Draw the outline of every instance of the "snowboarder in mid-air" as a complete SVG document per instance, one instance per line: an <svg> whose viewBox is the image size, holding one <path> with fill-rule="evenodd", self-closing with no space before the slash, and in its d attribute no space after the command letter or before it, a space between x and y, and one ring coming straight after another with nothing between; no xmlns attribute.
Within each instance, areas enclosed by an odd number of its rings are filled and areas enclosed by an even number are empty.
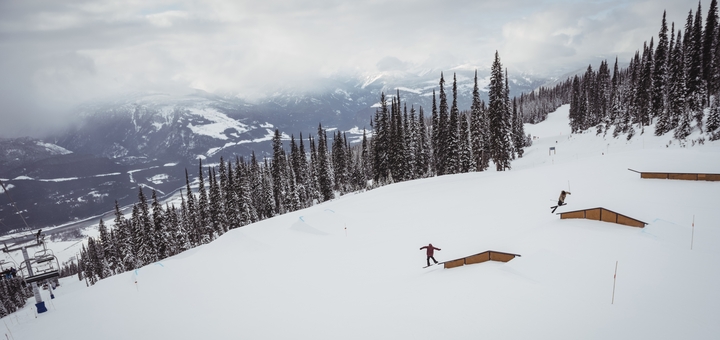
<svg viewBox="0 0 720 340"><path fill-rule="evenodd" d="M428 268L431 264L430 263L430 259L432 259L436 265L438 262L434 257L434 250L442 250L439 248L434 247L431 243L426 246L421 247L420 250L425 249L426 249L427 259L427 264Z"/></svg>
<svg viewBox="0 0 720 340"><path fill-rule="evenodd" d="M556 209L560 206L566 205L564 202L566 195L568 195L572 193L563 190L560 195L559 197L558 204L555 206L551 207L552 209L552 213L554 213Z"/></svg>

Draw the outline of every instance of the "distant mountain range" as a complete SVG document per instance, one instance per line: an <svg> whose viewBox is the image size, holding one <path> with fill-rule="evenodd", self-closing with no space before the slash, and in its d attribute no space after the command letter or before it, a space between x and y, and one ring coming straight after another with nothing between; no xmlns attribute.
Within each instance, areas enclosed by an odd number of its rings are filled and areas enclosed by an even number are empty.
<svg viewBox="0 0 720 340"><path fill-rule="evenodd" d="M371 116L379 105L381 91L392 99L399 89L402 103L425 109L426 118L430 116L433 90L439 90L440 71L422 70L410 72L386 72L362 77L330 78L311 90L279 90L263 98L250 101L232 95L221 96L199 91L181 96L159 93L143 93L126 95L109 100L87 103L79 107L80 123L65 132L39 140L30 138L0 139L0 177L28 223L33 228L57 225L103 213L112 209L115 199L123 206L136 202L138 186L145 187L148 192L153 189L162 197L185 185L184 168L188 169L192 177L197 175L198 159L204 159L204 163L217 163L220 157L249 156L253 150L259 159L269 155L271 148L270 140L277 128L285 138L315 135L320 122L325 129L346 131L349 141L359 141L364 129L370 130ZM444 72L448 100L452 99L453 72L457 74L458 88L458 105L462 111L469 109L472 96L474 68L458 67ZM7 195L2 194L0 200L0 233L23 229L24 225ZM529 91L554 80L526 75L510 76L511 97ZM484 90L489 81L488 70L478 70L479 86Z"/></svg>

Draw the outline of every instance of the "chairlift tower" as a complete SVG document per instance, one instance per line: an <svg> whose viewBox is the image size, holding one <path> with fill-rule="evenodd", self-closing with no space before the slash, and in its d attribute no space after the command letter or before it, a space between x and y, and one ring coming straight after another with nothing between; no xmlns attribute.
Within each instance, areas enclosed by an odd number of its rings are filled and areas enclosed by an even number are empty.
<svg viewBox="0 0 720 340"><path fill-rule="evenodd" d="M14 251L20 250L23 255L25 265L28 272L28 276L24 278L25 282L31 284L36 302L37 313L43 313L47 311L45 304L42 299L37 283L38 281L42 281L47 279L59 277L59 262L52 252L48 253L41 235L42 230L38 230L36 235L34 244L24 244L33 240L31 238L25 237L19 239L15 239L16 243L10 249L5 243L3 251L7 253ZM36 274L33 272L32 263L26 249L39 246L43 247L42 255L39 258L36 253L35 263L49 262L49 270L44 271ZM7 196L10 201L25 225L29 230L30 228L15 203L10 196L8 189L1 180L0 187ZM53 258L57 264L57 268L53 270L51 262ZM18 268L19 272L22 269ZM54 297L51 292L51 296Z"/></svg>
<svg viewBox="0 0 720 340"><path fill-rule="evenodd" d="M44 241L41 237L41 229L37 233L35 242L28 244L18 244L10 248L6 245L2 250L7 253L20 250L22 252L24 261L28 274L24 279L25 282L31 284L36 303L37 314L43 313L47 311L44 301L43 302L37 282L52 278L59 276L59 266L57 269L39 273L35 273L33 270L31 258L29 257L27 248L30 248L42 246L46 256L36 259L35 263L47 262L53 259L57 260L54 255L47 255L47 251L44 245Z"/></svg>

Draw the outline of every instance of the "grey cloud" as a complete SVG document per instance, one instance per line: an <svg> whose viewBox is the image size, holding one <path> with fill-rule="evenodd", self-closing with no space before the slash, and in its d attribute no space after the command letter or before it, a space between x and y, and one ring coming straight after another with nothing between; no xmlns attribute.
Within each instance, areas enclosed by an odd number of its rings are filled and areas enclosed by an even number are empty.
<svg viewBox="0 0 720 340"><path fill-rule="evenodd" d="M386 56L379 61L376 66L379 71L403 71L408 69L408 64L395 57L390 56Z"/></svg>
<svg viewBox="0 0 720 340"><path fill-rule="evenodd" d="M54 128L71 119L73 105L91 99L131 91L153 91L182 92L192 88L251 97L260 95L277 87L312 87L313 80L338 74L361 74L406 69L412 66L448 69L456 64L490 65L495 50L499 50L503 63L511 70L534 70L540 72L581 66L601 54L629 56L658 30L663 7L681 23L692 4L636 0L595 2L591 1L471 0L453 1L411 0L341 1L337 0L263 1L197 0L161 1L0 1L0 100L1 136L42 130L40 122L52 122Z"/></svg>

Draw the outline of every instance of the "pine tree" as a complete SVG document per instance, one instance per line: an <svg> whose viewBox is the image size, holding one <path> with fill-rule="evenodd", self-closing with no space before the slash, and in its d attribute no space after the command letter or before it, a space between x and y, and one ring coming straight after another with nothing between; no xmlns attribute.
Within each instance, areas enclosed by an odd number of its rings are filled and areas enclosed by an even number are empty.
<svg viewBox="0 0 720 340"><path fill-rule="evenodd" d="M639 104L639 122L644 132L644 126L649 126L651 121L652 99L652 95L651 91L653 87L652 80L652 66L654 62L653 49L653 40L652 37L648 48L644 48L642 63L642 69L640 77L640 83L638 88Z"/></svg>
<svg viewBox="0 0 720 340"><path fill-rule="evenodd" d="M686 138L691 134L692 130L690 124L692 118L689 111L685 110L686 111L682 112L681 111L679 124L675 131L674 138L682 140Z"/></svg>
<svg viewBox="0 0 720 340"><path fill-rule="evenodd" d="M215 182L219 185L218 186L217 190L219 190L219 217L222 228L222 233L226 233L229 229L228 222L228 215L227 211L228 207L227 195L228 181L229 183L227 166L226 166L224 158L221 155L220 159L218 171L220 178L219 182ZM227 165L231 165L230 161Z"/></svg>
<svg viewBox="0 0 720 340"><path fill-rule="evenodd" d="M108 230L104 223L102 217L99 222L98 228L99 234L99 240L102 254L103 258L106 262L108 272L106 276L108 276L115 272L115 266L114 264L115 260L113 255L114 241L111 237L111 235Z"/></svg>
<svg viewBox="0 0 720 340"><path fill-rule="evenodd" d="M477 74L477 70L475 70L473 93L470 116L471 114L471 128L472 147L476 171L483 171L487 168L484 167L483 156L485 152L485 148L484 148L486 137L484 133L485 132L484 125L485 121L482 108L479 90Z"/></svg>
<svg viewBox="0 0 720 340"><path fill-rule="evenodd" d="M652 116L658 119L655 131L655 136L660 136L664 134L668 131L668 100L669 66L668 64L670 59L671 49L668 45L668 31L665 12L664 11L661 28L659 33L658 46L655 53L655 61L653 77L652 104Z"/></svg>
<svg viewBox="0 0 720 340"><path fill-rule="evenodd" d="M720 95L715 94L713 97L708 116L707 121L706 131L708 135L710 135L709 139L714 141L720 139Z"/></svg>
<svg viewBox="0 0 720 340"><path fill-rule="evenodd" d="M488 117L489 115L490 149L491 157L495 164L497 171L503 171L510 168L511 148L508 138L507 113L507 106L505 100L506 95L504 86L502 66L500 62L499 54L496 50L494 62L491 69L491 73L488 96L489 100Z"/></svg>
<svg viewBox="0 0 720 340"><path fill-rule="evenodd" d="M115 201L115 218L113 221L113 226L110 232L112 235L111 239L112 241L111 251L112 255L108 257L110 264L110 269L114 273L120 273L124 272L123 262L125 246L127 238L122 227L125 225L125 219L120 211L120 207L117 201Z"/></svg>
<svg viewBox="0 0 720 340"><path fill-rule="evenodd" d="M150 229L150 234L153 239L152 243L155 247L153 252L155 261L168 257L167 250L167 241L164 237L165 217L162 207L158 200L157 195L155 190L152 190L152 226Z"/></svg>
<svg viewBox="0 0 720 340"><path fill-rule="evenodd" d="M416 113L414 106L411 106L410 115L408 116L406 110L404 117L404 122L403 122L405 133L405 159L407 163L407 173L408 171L407 179L414 179L419 177L417 168L418 136L418 127Z"/></svg>
<svg viewBox="0 0 720 340"><path fill-rule="evenodd" d="M711 2L707 17L704 31L703 50L702 56L703 66L703 72L704 80L707 85L706 93L708 96L707 101L710 101L709 96L716 93L718 89L718 64L717 66L714 53L718 44L718 15L717 0L711 0Z"/></svg>
<svg viewBox="0 0 720 340"><path fill-rule="evenodd" d="M262 183L260 195L260 202L259 209L263 218L270 218L275 216L279 213L275 209L273 194L273 187L271 171L266 159L264 164L261 168L261 183Z"/></svg>
<svg viewBox="0 0 720 340"><path fill-rule="evenodd" d="M333 133L332 154L332 159L335 182L334 190L338 191L343 195L346 191L346 187L348 176L347 166L348 162L346 151L342 134L338 131L337 133Z"/></svg>
<svg viewBox="0 0 720 340"><path fill-rule="evenodd" d="M513 129L512 136L514 147L517 152L519 158L521 158L524 152L525 140L524 126L523 125L522 117L518 111L517 101L513 98L512 105L513 116L512 123Z"/></svg>
<svg viewBox="0 0 720 340"><path fill-rule="evenodd" d="M460 147L460 125L459 110L457 104L457 84L456 73L453 76L453 88L452 86L453 99L448 122L445 132L446 135L445 140L446 161L445 168L445 173L449 174L453 174L461 172Z"/></svg>
<svg viewBox="0 0 720 340"><path fill-rule="evenodd" d="M317 153L318 163L318 179L319 189L321 196L321 201L327 201L334 198L333 186L333 182L330 161L328 157L326 135L325 131L320 123L318 127L318 149Z"/></svg>
<svg viewBox="0 0 720 340"><path fill-rule="evenodd" d="M362 165L361 169L362 177L364 182L363 187L367 185L368 180L374 177L374 174L372 164L372 147L369 142L367 138L366 130L363 128L363 133L361 147L362 148L361 155Z"/></svg>
<svg viewBox="0 0 720 340"><path fill-rule="evenodd" d="M98 280L103 278L101 275L101 267L99 263L97 249L95 245L95 241L93 237L88 237L88 244L85 250L85 256L83 256L85 264L86 271L85 276L89 279L90 285L94 285Z"/></svg>
<svg viewBox="0 0 720 340"><path fill-rule="evenodd" d="M284 161L285 157L280 134L278 129L276 129L272 140L273 154L273 159L271 165L272 169L273 197L275 209L273 209L279 213L283 213L285 209L282 205L282 198L285 194L285 189L282 184L284 180L283 177L285 173L285 166Z"/></svg>
<svg viewBox="0 0 720 340"><path fill-rule="evenodd" d="M312 196L313 202L321 202L321 196L319 188L318 173L318 163L317 148L314 140L312 136L308 136L308 139L310 151L309 176L309 180Z"/></svg>
<svg viewBox="0 0 720 340"><path fill-rule="evenodd" d="M582 112L581 105L582 107L581 98L581 89L580 80L577 75L573 78L572 89L572 94L569 112L569 123L571 127L571 132L574 133L582 131L584 116Z"/></svg>
<svg viewBox="0 0 720 340"><path fill-rule="evenodd" d="M712 60L710 66L711 67L710 74L706 75L706 79L708 79L708 85L709 91L708 95L713 95L717 96L720 91L720 21L716 19L716 29L710 33L706 30L706 36L710 34L714 36L711 56ZM717 11L711 12L708 15L717 18ZM711 4L711 11L718 6Z"/></svg>
<svg viewBox="0 0 720 340"><path fill-rule="evenodd" d="M168 203L166 203L164 223L165 223L164 227L162 230L163 233L161 237L162 237L166 246L165 253L165 258L175 255L179 253L178 240L177 236L179 233L179 221L176 210L173 204L172 208Z"/></svg>
<svg viewBox="0 0 720 340"><path fill-rule="evenodd" d="M309 166L307 157L301 132L300 134L299 140L298 161L299 166L295 173L300 172L298 176L298 182L302 187L302 193L301 197L304 201L303 206L306 207L313 205L313 188L311 178L311 170ZM367 164L371 167L371 162Z"/></svg>
<svg viewBox="0 0 720 340"><path fill-rule="evenodd" d="M217 181L217 175L215 172L215 167L209 169L210 180L209 203L209 217L211 224L211 228L213 232L212 237L213 239L218 237L224 233L224 216L222 200L222 195L220 191L220 186Z"/></svg>
<svg viewBox="0 0 720 340"><path fill-rule="evenodd" d="M244 163L240 163L239 159L236 159L236 179L238 204L240 223L235 227L243 226L257 221L261 218L258 215L257 209L253 202L251 184L251 177L249 173L251 170L245 168Z"/></svg>
<svg viewBox="0 0 720 340"><path fill-rule="evenodd" d="M291 135L291 146L290 163L294 176L294 180L300 200L301 207L308 207L308 198L307 196L308 192L306 186L306 172L307 172L304 149L302 153L295 140L294 135ZM300 134L300 142L302 145L302 134Z"/></svg>
<svg viewBox="0 0 720 340"><path fill-rule="evenodd" d="M441 76L439 84L439 95L440 99L437 131L437 147L435 151L437 162L437 166L436 170L438 175L442 175L447 174L448 153L448 134L449 116L447 100L444 88L445 80L441 71Z"/></svg>
<svg viewBox="0 0 720 340"><path fill-rule="evenodd" d="M239 188L238 183L239 179L232 167L232 162L228 159L227 166L227 181L223 182L224 190L223 188L225 211L225 220L227 224L226 231L239 227L242 225L239 213L239 200L238 196Z"/></svg>
<svg viewBox="0 0 720 340"><path fill-rule="evenodd" d="M137 220L135 222L135 234L137 249L137 260L139 260L138 265L141 266L157 261L157 256L155 252L156 246L154 242L153 232L154 228L151 220L147 200L142 190L142 187L139 187L138 200L139 201L136 205L138 208Z"/></svg>
<svg viewBox="0 0 720 340"><path fill-rule="evenodd" d="M687 73L687 94L686 99L688 107L692 117L690 117L696 121L696 125L702 133L702 121L703 117L702 102L705 97L702 70L703 66L702 55L702 29L701 6L699 2L694 22L692 18L692 11L690 11L686 25L686 32L684 44L686 54L685 58Z"/></svg>
<svg viewBox="0 0 720 340"><path fill-rule="evenodd" d="M606 131L607 127L606 123L610 112L610 92L611 85L609 68L606 60L602 61L596 76L595 84L596 92L596 114L593 123L596 127L596 134L598 135Z"/></svg>
<svg viewBox="0 0 720 340"><path fill-rule="evenodd" d="M115 200L115 217L113 227L115 237L113 237L114 243L114 251L113 258L111 262L112 270L116 273L124 272L125 270L129 270L131 269L125 266L126 262L126 254L130 253L132 248L130 244L130 230L126 229L127 222L120 210L118 202Z"/></svg>
<svg viewBox="0 0 720 340"><path fill-rule="evenodd" d="M458 172L463 173L474 171L472 150L470 136L470 127L468 115L464 113L459 114L460 125L458 131Z"/></svg>
<svg viewBox="0 0 720 340"><path fill-rule="evenodd" d="M390 170L388 156L389 136L388 132L389 128L389 121L387 103L384 93L381 93L380 110L376 110L374 125L375 132L372 145L373 147L373 161L375 172L374 180L377 181L384 180L388 175Z"/></svg>
<svg viewBox="0 0 720 340"><path fill-rule="evenodd" d="M195 197L191 190L190 185L188 173L186 168L186 186L187 208L186 225L188 236L188 240L192 248L200 244L201 244L200 234L198 233L199 227L199 218L196 210Z"/></svg>
<svg viewBox="0 0 720 340"><path fill-rule="evenodd" d="M440 131L439 128L440 125L438 112L436 102L436 96L434 88L433 90L432 101L431 124L430 128L431 132L432 169L431 171L434 175L437 171L440 162L439 157Z"/></svg>
<svg viewBox="0 0 720 340"><path fill-rule="evenodd" d="M509 79L507 69L506 67L505 69L504 86L503 90L504 94L503 98L503 102L505 114L504 118L505 120L505 132L509 147L509 152L510 160L515 159L515 151L512 141L512 131L513 127L512 118L512 112L511 103L509 97ZM510 162L508 161L508 167Z"/></svg>
<svg viewBox="0 0 720 340"><path fill-rule="evenodd" d="M678 30L675 42L675 47L671 57L670 74L671 83L669 93L669 108L668 131L678 127L682 116L684 116L687 109L687 74L685 64L684 49L681 31ZM684 133L680 133L682 136Z"/></svg>
<svg viewBox="0 0 720 340"><path fill-rule="evenodd" d="M177 236L177 243L176 245L178 253L191 248L194 246L192 242L192 234L194 230L194 226L190 223L190 213L189 208L181 192L181 205L180 214L179 233Z"/></svg>
<svg viewBox="0 0 720 340"><path fill-rule="evenodd" d="M418 141L416 154L417 160L416 165L418 177L422 178L426 177L430 174L431 158L432 160L431 151L430 140L428 136L428 129L425 122L425 118L422 106L419 108L418 127Z"/></svg>
<svg viewBox="0 0 720 340"><path fill-rule="evenodd" d="M198 235L200 244L208 244L212 239L212 231L209 208L209 201L203 174L202 161L201 159L199 162L199 173L198 178L199 182L198 191L197 218L198 216Z"/></svg>

